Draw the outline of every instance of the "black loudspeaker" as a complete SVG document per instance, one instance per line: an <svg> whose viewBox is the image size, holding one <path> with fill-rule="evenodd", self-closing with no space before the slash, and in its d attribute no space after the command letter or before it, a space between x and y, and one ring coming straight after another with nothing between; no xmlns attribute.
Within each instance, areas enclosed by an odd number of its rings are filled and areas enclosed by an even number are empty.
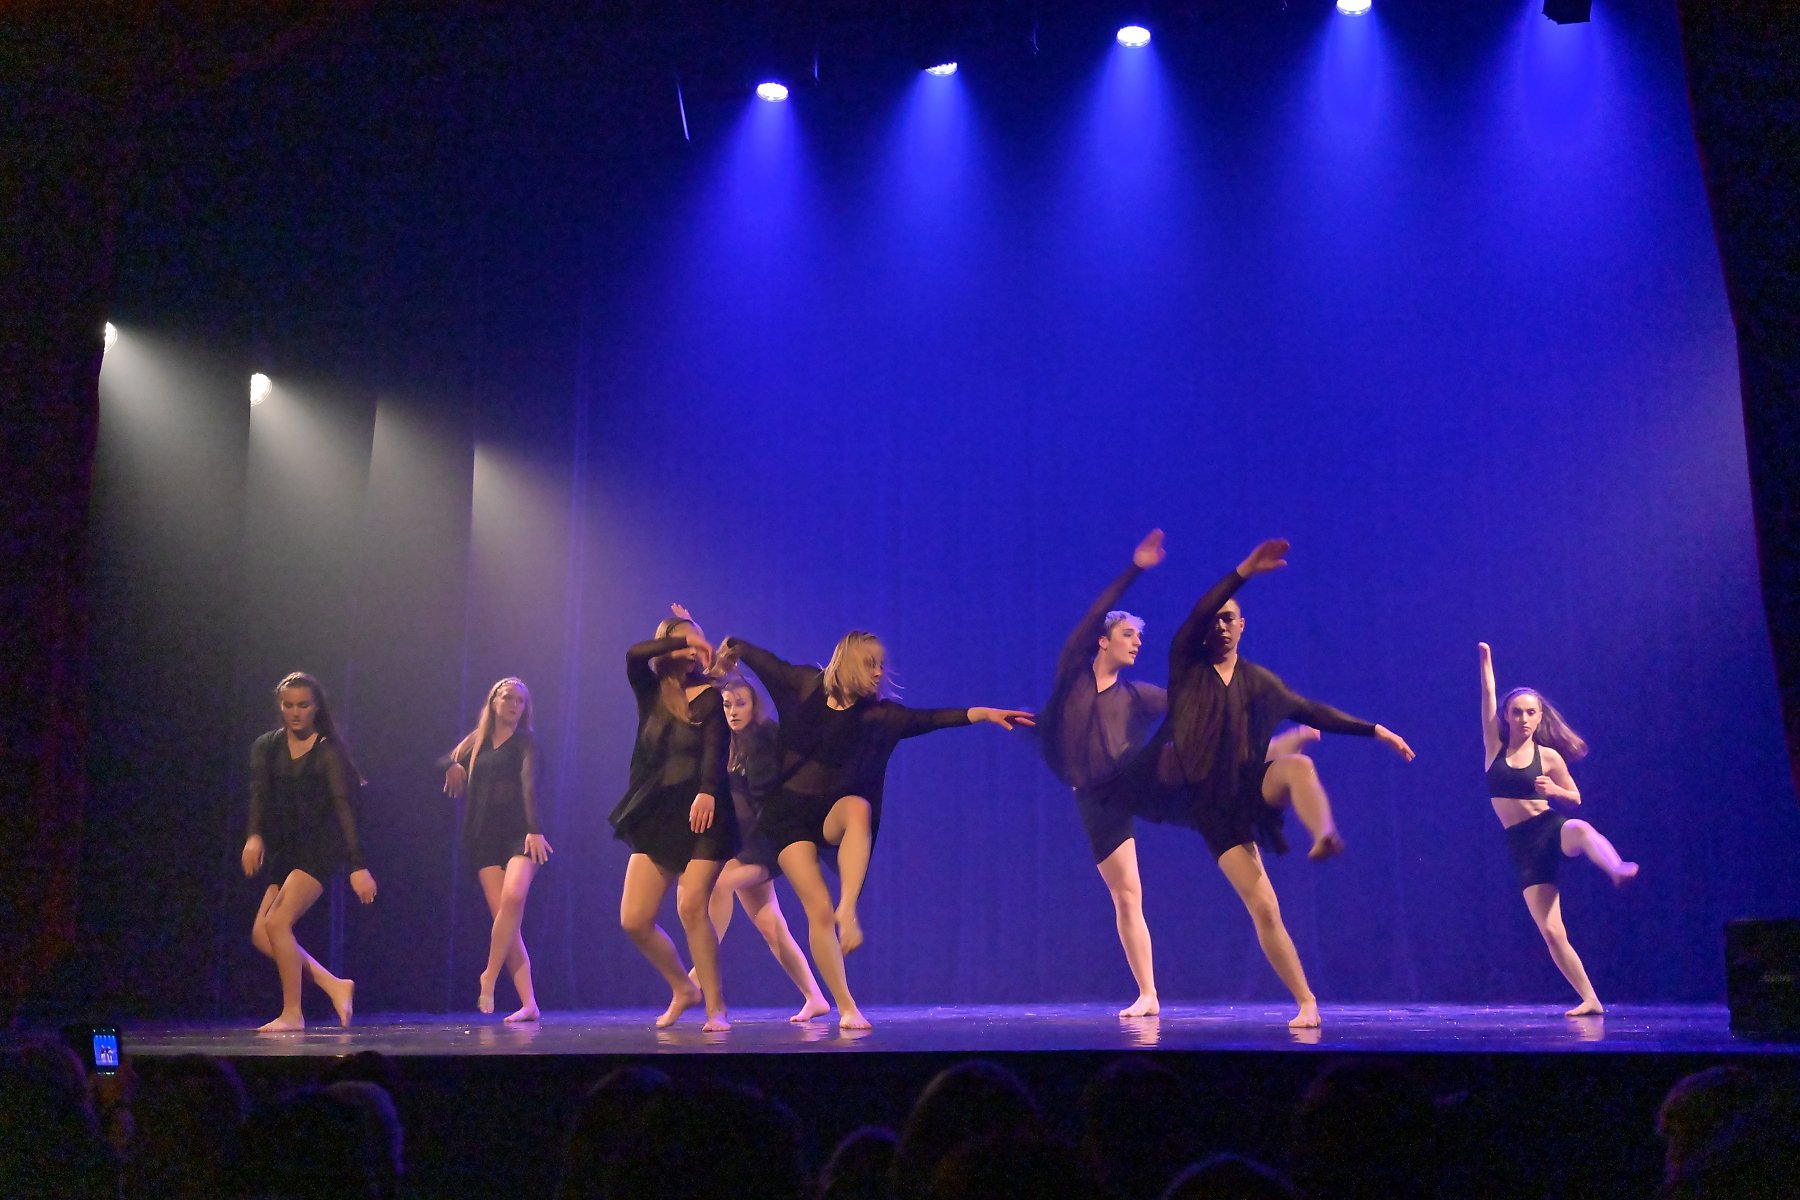
<svg viewBox="0 0 1800 1200"><path fill-rule="evenodd" d="M1778 1040L1800 1040L1800 920L1734 920L1726 924L1726 978L1731 1030L1734 1034Z"/></svg>

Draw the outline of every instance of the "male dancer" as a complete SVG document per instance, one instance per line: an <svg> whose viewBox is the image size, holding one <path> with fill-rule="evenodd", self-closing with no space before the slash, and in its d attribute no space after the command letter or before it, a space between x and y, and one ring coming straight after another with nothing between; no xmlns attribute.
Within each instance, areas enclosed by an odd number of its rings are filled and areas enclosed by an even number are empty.
<svg viewBox="0 0 1800 1200"><path fill-rule="evenodd" d="M1314 764L1302 754L1271 754L1271 734L1287 719L1327 732L1376 737L1410 762L1415 754L1394 732L1293 693L1276 675L1237 653L1245 619L1233 593L1250 577L1286 566L1287 541L1267 540L1200 599L1170 644L1169 715L1146 749L1095 791L1102 804L1119 805L1153 820L1185 824L1198 830L1251 916L1263 953L1300 1006L1289 1026L1308 1029L1320 1025L1316 998L1308 985L1256 844L1260 839L1278 853L1287 850L1280 828L1282 811L1291 805L1314 839L1309 857L1319 861L1344 849Z"/></svg>

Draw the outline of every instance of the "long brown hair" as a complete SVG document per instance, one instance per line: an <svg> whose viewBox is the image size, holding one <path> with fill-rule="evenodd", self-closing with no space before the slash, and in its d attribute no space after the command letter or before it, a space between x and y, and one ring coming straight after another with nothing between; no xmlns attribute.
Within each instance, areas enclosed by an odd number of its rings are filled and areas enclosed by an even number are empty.
<svg viewBox="0 0 1800 1200"><path fill-rule="evenodd" d="M728 757L728 770L737 771L744 769L746 742L751 731L759 726L773 723L774 718L770 715L769 706L761 690L749 677L734 671L723 675L716 683L722 698L731 691L743 691L751 697L751 714L749 723L745 730L731 730Z"/></svg>
<svg viewBox="0 0 1800 1200"><path fill-rule="evenodd" d="M695 724L685 690L690 686L710 685L714 682L696 662L676 658L673 654L665 654L652 659L650 667L659 680L661 702L671 714L684 723ZM704 631L690 619L672 617L663 620L657 626L655 639L660 640L675 636L678 629L686 626L704 638Z"/></svg>
<svg viewBox="0 0 1800 1200"><path fill-rule="evenodd" d="M462 739L452 751L452 760L457 761L466 751L470 757L466 768L472 778L476 758L491 734L495 721L495 710L498 693L509 684L520 694L524 703L516 729L529 733L533 730L533 713L531 695L524 681L516 677L506 677L492 685L475 728Z"/></svg>
<svg viewBox="0 0 1800 1200"><path fill-rule="evenodd" d="M1511 689L1501 700L1496 715L1500 728L1502 747L1510 741L1510 731L1506 713L1511 701L1522 695L1532 695L1539 700L1542 713L1534 739L1539 745L1546 745L1558 751L1568 761L1577 761L1589 753L1588 743L1576 733L1546 696L1539 690L1527 686Z"/></svg>
<svg viewBox="0 0 1800 1200"><path fill-rule="evenodd" d="M278 704L280 692L288 688L305 687L311 692L316 710L314 723L315 729L323 739L333 744L336 752L342 756L352 776L362 783L366 783L355 764L347 741L339 734L330 710L328 699L325 690L319 681L308 673L296 671L284 676L274 689ZM286 729L283 723L277 729Z"/></svg>

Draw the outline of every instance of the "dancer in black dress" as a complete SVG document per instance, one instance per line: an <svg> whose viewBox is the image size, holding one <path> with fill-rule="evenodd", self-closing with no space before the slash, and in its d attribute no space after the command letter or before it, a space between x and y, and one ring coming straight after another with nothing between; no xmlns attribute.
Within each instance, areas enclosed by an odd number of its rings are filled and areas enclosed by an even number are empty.
<svg viewBox="0 0 1800 1200"><path fill-rule="evenodd" d="M1638 864L1624 861L1609 840L1585 820L1566 818L1550 806L1555 802L1577 806L1582 798L1567 765L1587 755L1587 745L1540 692L1518 687L1497 701L1491 649L1485 642L1478 645L1481 692L1481 712L1488 786L1492 806L1502 825L1527 906L1556 965L1582 1001L1564 1015L1573 1017L1599 1014L1605 1011L1567 934L1562 917L1557 877L1561 858L1584 855L1619 885L1638 875Z"/></svg>
<svg viewBox="0 0 1800 1200"><path fill-rule="evenodd" d="M780 763L773 788L763 803L758 826L760 836L779 849L778 862L806 909L813 960L838 1006L841 1029L871 1028L848 989L842 957L863 941L856 909L879 828L885 768L900 740L937 730L988 721L1007 729L1032 723L1031 714L1018 710L987 708L911 709L884 694L885 650L876 635L855 630L842 637L825 669L797 666L740 639L728 637L721 650L724 667L740 661L754 671L769 693L779 716ZM823 846L837 846L842 896L834 907L818 856Z"/></svg>
<svg viewBox="0 0 1800 1200"><path fill-rule="evenodd" d="M621 927L671 987L672 999L656 1026L670 1026L686 1008L704 1000L707 1032L730 1029L719 978L717 937L710 920L707 904L722 866L738 849L737 821L726 790L729 736L719 692L705 672L712 659L712 647L692 620L676 616L659 624L654 640L633 645L626 653L626 674L637 701L638 725L627 792L609 816L616 836L631 848L621 899ZM654 918L671 881L677 883L677 905L698 982L688 976L672 943Z"/></svg>
<svg viewBox="0 0 1800 1200"><path fill-rule="evenodd" d="M542 760L534 738L530 692L523 681L509 676L492 686L476 727L460 741L451 754L444 781L444 793L453 798L467 795L462 828L463 855L475 868L492 917L488 959L479 979L478 1011L494 1012L494 990L502 968L511 975L521 1006L504 1020L509 1023L538 1021L540 1014L533 986L530 959L521 935L523 914L534 875L554 851L540 829L536 798Z"/></svg>
<svg viewBox="0 0 1800 1200"><path fill-rule="evenodd" d="M251 752L249 829L240 860L246 877L267 869L269 879L252 928L252 945L276 961L284 1005L278 1017L260 1027L261 1031L297 1031L306 1027L300 999L303 971L328 995L344 1027L353 1020L354 981L333 975L297 943L293 927L323 893L326 882L347 866L351 887L362 904L373 903L378 887L364 863L358 837L353 799L361 782L344 741L338 736L322 686L309 674L295 672L282 679L275 689L283 725L257 738Z"/></svg>
<svg viewBox="0 0 1800 1200"><path fill-rule="evenodd" d="M1234 594L1247 578L1286 566L1287 541L1266 541L1202 597L1175 636L1170 647L1169 714L1142 754L1097 790L1104 802L1120 805L1150 819L1187 825L1198 830L1248 911L1267 959L1300 1005L1291 1027L1308 1028L1319 1025L1317 1004L1285 926L1257 844L1261 840L1277 853L1287 850L1281 831L1283 810L1291 805L1314 839L1309 857L1324 860L1344 848L1312 759L1295 753L1270 758L1274 732L1286 720L1327 732L1376 737L1410 762L1414 753L1396 733L1293 693L1276 675L1237 654L1245 619Z"/></svg>

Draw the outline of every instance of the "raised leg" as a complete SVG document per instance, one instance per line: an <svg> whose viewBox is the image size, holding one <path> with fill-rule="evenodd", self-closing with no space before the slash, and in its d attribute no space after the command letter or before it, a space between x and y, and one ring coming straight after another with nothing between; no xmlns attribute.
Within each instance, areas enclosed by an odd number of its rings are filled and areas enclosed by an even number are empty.
<svg viewBox="0 0 1800 1200"><path fill-rule="evenodd" d="M294 926L323 893L323 884L308 873L294 869L272 897L265 896L266 911L261 912L253 929L253 943L258 940L258 928L277 967L282 993L282 1010L278 1017L260 1027L261 1031L291 1031L304 1029L305 1023L301 1005L303 959L310 958L298 944L293 931Z"/></svg>
<svg viewBox="0 0 1800 1200"><path fill-rule="evenodd" d="M1154 977L1151 937L1142 911L1142 891L1134 838L1125 841L1097 866L1114 904L1117 930L1130 969L1139 990L1136 1002L1119 1012L1119 1017L1140 1017L1159 1013L1160 1008Z"/></svg>
<svg viewBox="0 0 1800 1200"><path fill-rule="evenodd" d="M1583 855L1606 873L1615 885L1621 885L1637 876L1639 869L1638 863L1624 861L1610 841L1585 820L1573 819L1565 822L1560 835L1560 846L1565 856L1572 857Z"/></svg>
<svg viewBox="0 0 1800 1200"><path fill-rule="evenodd" d="M841 890L836 913L839 946L846 955L861 946L864 940L857 914L857 905L865 883L872 851L872 811L868 800L858 796L841 797L833 806L823 824L826 841L839 847L838 862Z"/></svg>
<svg viewBox="0 0 1800 1200"><path fill-rule="evenodd" d="M867 1029L872 1025L860 1011L848 987L842 951L837 937L837 914L819 864L817 847L809 842L795 842L780 851L779 862L807 913L810 946L814 962L827 988L838 1005L840 1028Z"/></svg>
<svg viewBox="0 0 1800 1200"><path fill-rule="evenodd" d="M1296 950L1282 920L1276 895L1264 868L1259 851L1254 844L1234 846L1219 857L1218 864L1249 912L1265 956L1299 1005L1299 1012L1288 1024L1293 1028L1313 1028L1320 1024L1316 998L1309 987Z"/></svg>
<svg viewBox="0 0 1800 1200"><path fill-rule="evenodd" d="M620 915L621 927L645 957L671 987L672 997L669 1007L655 1022L658 1027L671 1026L685 1009L702 1000L702 991L683 971L675 946L656 921L656 914L669 885L675 877L655 865L646 855L634 853L629 858L622 891Z"/></svg>
<svg viewBox="0 0 1800 1200"><path fill-rule="evenodd" d="M1313 761L1305 755L1293 754L1280 757L1269 763L1262 783L1262 798L1273 807L1291 807L1314 840L1308 857L1316 861L1332 857L1344 850L1344 842L1335 824L1329 801Z"/></svg>
<svg viewBox="0 0 1800 1200"><path fill-rule="evenodd" d="M1561 914L1559 889L1553 884L1537 884L1524 889L1524 899L1555 964L1581 999L1581 1004L1566 1012L1567 1017L1601 1014L1604 1010L1590 982L1580 958L1569 941Z"/></svg>
<svg viewBox="0 0 1800 1200"><path fill-rule="evenodd" d="M764 938L770 950L802 995L804 1004L789 1021L797 1023L808 1021L829 1012L829 1006L785 920L773 883L764 871L761 878L738 888L737 895L750 919Z"/></svg>
<svg viewBox="0 0 1800 1200"><path fill-rule="evenodd" d="M353 1022L355 981L336 976L295 942L294 945L299 954L304 977L311 979L330 999L336 1011L341 1026L347 1027ZM271 885L266 889L252 928L252 943L257 950L273 959L274 953L265 922L281 889L276 885Z"/></svg>
<svg viewBox="0 0 1800 1200"><path fill-rule="evenodd" d="M719 943L709 912L709 903L723 863L716 860L692 859L680 878L677 889L677 910L685 932L694 968L704 999L706 1015L703 1031L721 1032L731 1028L723 997L718 958Z"/></svg>

